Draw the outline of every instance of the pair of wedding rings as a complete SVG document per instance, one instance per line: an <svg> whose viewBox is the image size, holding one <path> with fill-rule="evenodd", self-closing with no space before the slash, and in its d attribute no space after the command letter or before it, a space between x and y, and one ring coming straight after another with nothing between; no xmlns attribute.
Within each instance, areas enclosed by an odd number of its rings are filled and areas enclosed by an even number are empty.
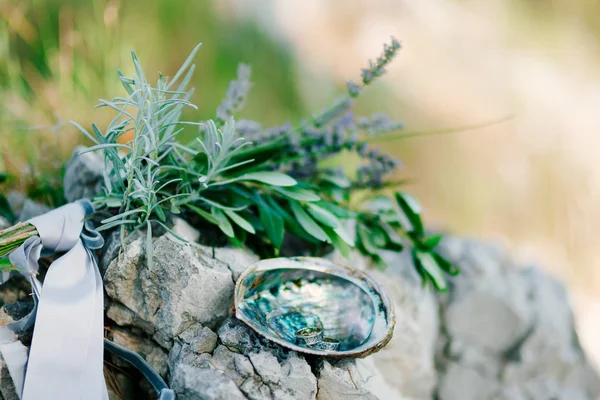
<svg viewBox="0 0 600 400"><path fill-rule="evenodd" d="M295 335L296 337L296 342L301 345L320 350L334 351L338 349L340 345L340 341L332 338L324 337L322 328L316 327L308 327L298 330Z"/></svg>

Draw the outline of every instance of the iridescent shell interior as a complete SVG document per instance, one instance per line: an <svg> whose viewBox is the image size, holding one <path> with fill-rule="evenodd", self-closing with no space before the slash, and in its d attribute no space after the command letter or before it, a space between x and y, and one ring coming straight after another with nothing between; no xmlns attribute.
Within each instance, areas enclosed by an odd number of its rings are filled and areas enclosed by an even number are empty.
<svg viewBox="0 0 600 400"><path fill-rule="evenodd" d="M317 258L279 258L260 261L250 266L237 281L235 297L236 316L257 332L268 339L299 352L336 357L352 356L357 357L365 356L378 350L388 342L392 334L394 319L391 303L375 282L364 273ZM322 329L324 337L339 340L340 344L338 350L325 350L299 344L296 338L296 332L307 327L318 327Z"/></svg>

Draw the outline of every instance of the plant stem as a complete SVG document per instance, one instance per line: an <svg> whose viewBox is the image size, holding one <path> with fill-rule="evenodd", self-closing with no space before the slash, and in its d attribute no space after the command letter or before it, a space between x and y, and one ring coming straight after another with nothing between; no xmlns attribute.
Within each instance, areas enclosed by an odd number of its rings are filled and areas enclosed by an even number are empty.
<svg viewBox="0 0 600 400"><path fill-rule="evenodd" d="M0 232L0 258L5 256L17 248L29 238L38 235L36 228L32 225L28 223L19 223Z"/></svg>
<svg viewBox="0 0 600 400"><path fill-rule="evenodd" d="M504 117L494 120L478 124L446 129L423 131L392 133L371 137L363 139L364 142L372 143L377 142L386 142L408 138L429 135L446 134L480 129L498 124L513 119L514 115L509 115Z"/></svg>

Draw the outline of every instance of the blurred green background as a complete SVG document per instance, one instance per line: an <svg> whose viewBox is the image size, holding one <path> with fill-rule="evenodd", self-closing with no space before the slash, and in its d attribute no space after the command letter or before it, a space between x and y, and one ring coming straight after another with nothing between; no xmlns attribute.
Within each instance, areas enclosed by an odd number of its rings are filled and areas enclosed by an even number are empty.
<svg viewBox="0 0 600 400"><path fill-rule="evenodd" d="M61 169L81 137L67 122L72 119L86 127L93 121L103 126L111 115L93 107L99 99L123 94L115 70L131 71L129 50L135 49L150 77L155 72L172 75L196 43L204 43L196 59L194 101L200 109L193 119L213 116L240 61L253 66L253 88L246 108L240 116L257 120L266 126L298 121L330 103L348 79L355 79L368 59L376 56L391 34L401 40L403 49L386 77L369 90L357 105L359 112L386 111L406 124L408 132L471 125L513 115L510 121L479 130L380 145L403 159L406 165L401 177L412 180L409 189L424 203L428 222L454 232L494 240L510 248L520 262L538 261L565 280L570 287L582 342L595 359L600 361L600 345L595 344L600 329L600 257L595 246L600 233L600 171L598 160L600 117L600 3L586 0L519 0L497 1L453 0L176 0L0 0L0 168L14 175L12 185L25 188L46 202L58 201Z"/></svg>

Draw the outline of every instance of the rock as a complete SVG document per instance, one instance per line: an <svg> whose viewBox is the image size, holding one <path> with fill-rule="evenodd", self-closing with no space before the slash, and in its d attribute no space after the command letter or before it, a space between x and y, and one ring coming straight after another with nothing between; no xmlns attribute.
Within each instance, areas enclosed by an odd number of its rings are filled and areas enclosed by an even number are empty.
<svg viewBox="0 0 600 400"><path fill-rule="evenodd" d="M98 263L99 271L103 277L109 266L111 262L117 258L122 248L122 246L119 229L116 229L109 232L104 238L104 246L98 250Z"/></svg>
<svg viewBox="0 0 600 400"><path fill-rule="evenodd" d="M31 200L30 199L26 199L18 219L19 222L26 221L32 218L39 216L48 212L51 210L48 206Z"/></svg>
<svg viewBox="0 0 600 400"><path fill-rule="evenodd" d="M372 268L368 259L357 253L351 255L352 268L367 271L393 300L396 322L393 338L385 348L363 360L331 360L314 357L308 358L268 341L234 318L230 318L234 280L257 257L247 250L208 247L182 243L166 235L154 239L154 264L151 271L146 267L144 239L134 240L119 252L118 247L108 256L105 283L107 294L107 316L121 327L116 329L135 339L142 338L138 352L157 355L153 365L167 376L179 399L339 399L422 400L434 398L445 400L595 399L600 392L599 380L578 343L568 298L562 285L538 268L524 268L516 264L501 248L470 239L446 237L438 249L462 270L461 275L449 279L449 293L438 294L428 287L424 288L407 252L380 254L390 267L385 272ZM349 263L336 252L328 257L339 263Z"/></svg>
<svg viewBox="0 0 600 400"><path fill-rule="evenodd" d="M336 363L335 367L329 362L324 360L318 374L318 389L317 400L337 400L354 399L377 400L375 396L368 391L362 388L364 381L360 374L358 374L354 360L345 359Z"/></svg>
<svg viewBox="0 0 600 400"><path fill-rule="evenodd" d="M179 337L182 341L190 345L192 350L196 353L200 354L205 353L212 353L216 347L218 338L216 333L207 327L203 327L199 324L194 324L181 333Z"/></svg>
<svg viewBox="0 0 600 400"><path fill-rule="evenodd" d="M253 332L239 321L233 319L229 319L219 328L218 333L219 338L223 344L227 347L243 354L247 354L253 350L257 345L257 340Z"/></svg>
<svg viewBox="0 0 600 400"><path fill-rule="evenodd" d="M153 269L149 269L145 261L145 246L143 240L139 238L130 243L109 266L104 277L106 292L113 301L120 304L131 311L127 321L143 329L155 339L163 348L169 349L172 345L173 339L195 322L211 327L228 315L232 307L233 299L233 282L231 274L226 265L206 255L199 246L181 242L168 235L164 235L154 240L153 251ZM115 321L121 324L125 321Z"/></svg>
<svg viewBox="0 0 600 400"><path fill-rule="evenodd" d="M176 366L173 372L173 377L171 381L171 387L176 392L178 400L245 400L246 398L234 382L223 375L223 373L215 369L203 369L183 364Z"/></svg>
<svg viewBox="0 0 600 400"><path fill-rule="evenodd" d="M578 342L568 298L561 284L538 268L525 268L515 265L508 255L496 247L473 240L448 237L442 241L441 250L447 258L461 267L461 274L452 280L448 295L440 297L442 327L438 342L436 359L440 375L437 393L440 400L487 399L595 399L600 392L598 377L588 362Z"/></svg>
<svg viewBox="0 0 600 400"><path fill-rule="evenodd" d="M391 389L409 398L420 399L431 399L437 384L437 374L434 362L434 357L438 334L438 305L435 295L431 289L422 288L419 277L410 260L404 253L386 252L382 255L390 267L384 272L370 265L370 261L357 252L353 252L347 261L337 251L328 257L339 264L348 264L352 259L351 267L367 272L376 282L380 283L393 302L396 316L396 323L392 339L382 350L366 358L371 361L373 374L389 384Z"/></svg>
<svg viewBox="0 0 600 400"><path fill-rule="evenodd" d="M531 290L529 303L535 315L535 324L527 336L513 350L503 370L503 383L513 391L523 393L533 399L552 398L578 398L595 399L600 389L600 384L594 370L589 364L579 344L573 323L573 318L566 293L561 284L537 268L528 268L521 271L521 275L529 282ZM566 397L565 393L574 397Z"/></svg>
<svg viewBox="0 0 600 400"><path fill-rule="evenodd" d="M528 304L529 285L522 277L516 267L507 256L497 247L476 242L472 244L467 242L465 246L468 250L460 260L461 274L452 280L453 285L448 301L443 304L447 333L455 340L471 344L489 352L500 354L508 350L528 332L533 322L533 313ZM448 241L460 239L448 238Z"/></svg>
<svg viewBox="0 0 600 400"><path fill-rule="evenodd" d="M317 391L316 378L304 357L259 337L249 328L237 320L229 319L218 330L219 339L223 345L218 347L213 358L219 361L216 365L221 367L233 380L242 382L241 390L250 398L257 399L314 399ZM232 360L224 363L223 358ZM247 376L251 371L253 375ZM247 362L240 357L246 358Z"/></svg>
<svg viewBox="0 0 600 400"><path fill-rule="evenodd" d="M178 217L173 217L173 224L172 231L181 237L190 242L197 242L200 237L200 232L183 219Z"/></svg>
<svg viewBox="0 0 600 400"><path fill-rule="evenodd" d="M11 226L12 225L8 220L3 217L0 216L0 230L3 230Z"/></svg>
<svg viewBox="0 0 600 400"><path fill-rule="evenodd" d="M481 374L474 368L466 367L456 363L450 363L441 377L438 390L440 400L449 399L474 400L490 399L497 395L501 387L499 382L495 379Z"/></svg>
<svg viewBox="0 0 600 400"><path fill-rule="evenodd" d="M0 355L0 398L3 400L19 400L19 396L18 396L7 366L1 354Z"/></svg>
<svg viewBox="0 0 600 400"><path fill-rule="evenodd" d="M10 279L0 286L0 305L8 304L16 302L28 302L32 303L31 291L31 287L27 279L20 274L15 274Z"/></svg>
<svg viewBox="0 0 600 400"><path fill-rule="evenodd" d="M114 327L116 328L111 328L109 337L114 343L137 353L148 362L157 373L164 377L166 377L168 373L168 355L162 348L152 341L135 334L128 330ZM117 357L113 357L116 366L130 367L127 362Z"/></svg>
<svg viewBox="0 0 600 400"><path fill-rule="evenodd" d="M304 357L258 337L249 328L230 318L217 330L220 342L212 354L195 352L193 345L178 339L172 349L169 357L174 373L172 380L178 395L193 393L201 398L212 398L208 393L216 392L217 388L210 388L208 383L201 385L191 378L194 368L200 377L207 374L198 372L208 369L217 371L218 375L213 372L211 376L218 377L214 384L230 392L232 387L239 388L241 398L258 399L299 399L314 400L317 392L317 380ZM228 394L234 398L239 395L235 391ZM183 370L181 366L189 367Z"/></svg>
<svg viewBox="0 0 600 400"><path fill-rule="evenodd" d="M237 281L242 272L249 266L255 262L259 261L259 257L246 248L241 249L228 247L220 247L216 248L205 248L206 253L210 254L212 253L213 257L227 265L231 272L234 282Z"/></svg>
<svg viewBox="0 0 600 400"><path fill-rule="evenodd" d="M222 262L227 265L231 272L234 282L238 279L241 273L249 266L259 260L259 257L247 248L237 248L224 246L222 247L214 247L199 245L205 254ZM172 229L176 234L191 242L197 242L201 237L200 232L181 218L173 218L174 225Z"/></svg>
<svg viewBox="0 0 600 400"><path fill-rule="evenodd" d="M23 208L25 203L26 197L23 193L15 191L11 191L7 194L6 198L9 204L11 209L16 217L20 214Z"/></svg>
<svg viewBox="0 0 600 400"><path fill-rule="evenodd" d="M216 369L213 365L213 356L207 353L199 354L194 352L192 346L180 341L176 341L169 355L169 364L171 373L170 386L176 393L178 399L186 400L205 399L246 399L234 381L227 377L223 370Z"/></svg>
<svg viewBox="0 0 600 400"><path fill-rule="evenodd" d="M49 207L43 204L39 203L27 198L23 193L12 191L7 194L7 200L12 210L16 217L18 222L22 222L50 211Z"/></svg>
<svg viewBox="0 0 600 400"><path fill-rule="evenodd" d="M3 326L18 320L24 317L30 313L33 309L34 304L31 302L16 302L12 303L3 305L0 309L0 326Z"/></svg>
<svg viewBox="0 0 600 400"><path fill-rule="evenodd" d="M103 171L105 167L103 158L100 152L90 152L79 154L87 148L79 145L74 151L71 160L67 163L63 182L65 199L69 202L84 198L90 199L102 192L103 182Z"/></svg>

